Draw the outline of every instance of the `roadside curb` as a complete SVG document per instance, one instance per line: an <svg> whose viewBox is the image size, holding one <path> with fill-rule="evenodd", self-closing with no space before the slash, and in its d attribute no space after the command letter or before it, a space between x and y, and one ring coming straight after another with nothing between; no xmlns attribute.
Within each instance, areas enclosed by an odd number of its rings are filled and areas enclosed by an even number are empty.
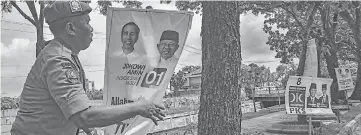
<svg viewBox="0 0 361 135"><path fill-rule="evenodd" d="M356 117L343 127L337 135L352 135L354 131L357 127L361 125L361 114L358 114Z"/></svg>

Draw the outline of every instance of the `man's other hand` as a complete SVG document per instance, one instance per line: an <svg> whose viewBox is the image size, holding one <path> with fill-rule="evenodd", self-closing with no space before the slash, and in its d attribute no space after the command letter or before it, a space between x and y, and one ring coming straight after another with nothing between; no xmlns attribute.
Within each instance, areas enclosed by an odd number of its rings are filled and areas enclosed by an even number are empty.
<svg viewBox="0 0 361 135"><path fill-rule="evenodd" d="M155 124L156 125L158 125L156 118L156 117L161 120L163 120L163 117L165 117L165 114L161 111L165 109L162 105L153 103L150 101L144 99L146 98L142 97L137 101L138 106L137 106L139 110L139 115L141 115L143 117L151 119Z"/></svg>

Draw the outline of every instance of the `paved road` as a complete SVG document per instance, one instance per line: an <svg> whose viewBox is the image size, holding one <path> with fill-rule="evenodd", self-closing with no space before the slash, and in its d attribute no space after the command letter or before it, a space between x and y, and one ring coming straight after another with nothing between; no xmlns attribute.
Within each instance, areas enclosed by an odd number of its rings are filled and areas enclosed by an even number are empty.
<svg viewBox="0 0 361 135"><path fill-rule="evenodd" d="M297 115L286 115L286 112L284 111L280 111L282 112L277 112L266 115L259 117L242 121L242 129L241 127L242 133L252 132L256 132L257 131L262 133L266 131L266 129L271 127L274 124L284 121L288 121L297 120Z"/></svg>

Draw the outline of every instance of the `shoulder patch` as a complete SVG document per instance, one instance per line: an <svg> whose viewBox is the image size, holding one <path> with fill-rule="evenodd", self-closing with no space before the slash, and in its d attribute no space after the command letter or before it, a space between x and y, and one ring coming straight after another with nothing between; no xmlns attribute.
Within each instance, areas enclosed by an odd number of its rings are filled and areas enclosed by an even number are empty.
<svg viewBox="0 0 361 135"><path fill-rule="evenodd" d="M69 68L76 69L75 65L69 62L65 62L61 63L62 67L65 68Z"/></svg>
<svg viewBox="0 0 361 135"><path fill-rule="evenodd" d="M72 83L77 84L81 83L80 79L79 74L76 70L72 69L68 69L66 72L66 77L68 81Z"/></svg>

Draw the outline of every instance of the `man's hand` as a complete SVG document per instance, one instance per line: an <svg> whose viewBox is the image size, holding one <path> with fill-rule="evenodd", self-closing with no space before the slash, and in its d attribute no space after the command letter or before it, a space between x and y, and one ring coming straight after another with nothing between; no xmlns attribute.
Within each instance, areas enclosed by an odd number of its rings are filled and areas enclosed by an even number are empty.
<svg viewBox="0 0 361 135"><path fill-rule="evenodd" d="M141 97L137 103L140 106L137 106L139 110L139 115L141 115L143 117L151 119L155 124L156 125L158 125L157 121L155 117L160 118L158 119L163 120L163 117L165 117L165 114L160 110L164 110L165 108L161 105L153 103L144 99L144 97Z"/></svg>

